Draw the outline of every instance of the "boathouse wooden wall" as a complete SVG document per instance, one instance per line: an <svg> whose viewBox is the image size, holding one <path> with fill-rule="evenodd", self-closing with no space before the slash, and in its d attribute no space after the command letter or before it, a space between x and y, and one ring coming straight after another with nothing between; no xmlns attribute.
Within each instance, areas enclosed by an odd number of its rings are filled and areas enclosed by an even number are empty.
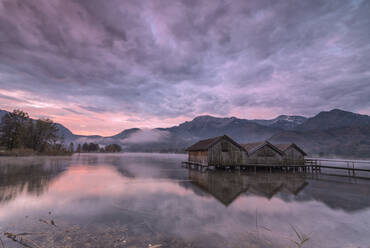
<svg viewBox="0 0 370 248"><path fill-rule="evenodd" d="M222 139L211 147L209 148L208 153L208 164L210 165L214 165L219 167L228 166L235 166L242 165L243 161L245 160L244 155L245 157L245 153L242 149L226 139Z"/></svg>
<svg viewBox="0 0 370 248"><path fill-rule="evenodd" d="M245 164L271 164L269 165L282 164L283 162L283 156L269 146L266 145L255 151L253 153L249 154L249 156L246 160Z"/></svg>
<svg viewBox="0 0 370 248"><path fill-rule="evenodd" d="M286 163L291 164L291 163L295 164L299 164L303 163L304 165L304 154L303 154L298 150L295 147L291 146L284 151L285 154L284 159Z"/></svg>
<svg viewBox="0 0 370 248"><path fill-rule="evenodd" d="M284 151L286 155L285 157L290 160L304 160L304 155L294 147L290 146L292 147L290 147Z"/></svg>
<svg viewBox="0 0 370 248"><path fill-rule="evenodd" d="M207 155L208 151L189 151L189 154L188 161L191 162L203 164L207 164L208 163L208 159Z"/></svg>

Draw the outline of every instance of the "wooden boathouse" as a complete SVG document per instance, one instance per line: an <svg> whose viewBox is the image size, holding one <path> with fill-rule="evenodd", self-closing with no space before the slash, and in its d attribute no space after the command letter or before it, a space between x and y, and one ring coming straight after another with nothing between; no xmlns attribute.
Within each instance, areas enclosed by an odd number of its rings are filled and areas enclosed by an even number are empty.
<svg viewBox="0 0 370 248"><path fill-rule="evenodd" d="M188 151L188 161L181 162L185 167L189 168L195 167L203 169L211 168L222 168L231 169L233 168L247 170L252 169L256 172L257 168L267 168L270 172L274 169L286 171L309 171L317 173L323 170L340 171L347 171L349 176L368 179L369 175L364 173L370 173L370 169L362 166L370 163L367 161L343 160L339 160L312 158L305 158L307 155L299 146L293 143L287 144L273 144L267 141L244 144L239 144L226 135L216 137L199 141L185 150ZM337 166L338 162L346 166ZM359 166L355 169L355 164Z"/></svg>
<svg viewBox="0 0 370 248"><path fill-rule="evenodd" d="M304 165L305 161L305 156L307 156L307 155L300 147L293 143L289 144L274 144L275 147L284 152L284 164L291 164Z"/></svg>
<svg viewBox="0 0 370 248"><path fill-rule="evenodd" d="M263 164L276 165L280 165L284 162L285 153L269 142L267 141L263 141L265 142L250 143L241 145L247 150L248 154L247 158L246 159L243 164Z"/></svg>
<svg viewBox="0 0 370 248"><path fill-rule="evenodd" d="M267 141L244 144L239 144L226 135L216 137L199 141L185 150L188 151L188 159L187 163L198 166L207 167L211 166L216 168L221 167L261 166L265 165L271 167L276 166L293 165L295 162L298 165L304 163L304 156L306 156L305 152L295 144L282 144L274 145Z"/></svg>
<svg viewBox="0 0 370 248"><path fill-rule="evenodd" d="M238 166L242 164L245 160L247 156L247 152L244 147L239 144L226 135L216 137L199 141L185 150L188 151L188 162L205 166L225 167L226 166Z"/></svg>

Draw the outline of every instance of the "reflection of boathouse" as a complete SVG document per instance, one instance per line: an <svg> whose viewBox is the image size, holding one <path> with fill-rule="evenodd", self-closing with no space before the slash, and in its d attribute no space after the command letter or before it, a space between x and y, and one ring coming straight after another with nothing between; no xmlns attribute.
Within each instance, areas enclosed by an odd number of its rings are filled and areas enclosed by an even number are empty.
<svg viewBox="0 0 370 248"><path fill-rule="evenodd" d="M256 165L267 165L271 166L278 165L278 166L285 165L304 165L304 158L307 154L295 144L280 144L274 145L267 141L254 143L243 144L239 144L226 135L218 137L202 140L187 148L188 154L188 162L206 166L214 166L218 167L231 166Z"/></svg>
<svg viewBox="0 0 370 248"><path fill-rule="evenodd" d="M271 174L265 173L267 174L235 173L231 172L227 173L218 171L210 171L203 173L197 170L189 170L189 178L193 184L197 186L217 199L226 206L230 204L243 193L261 196L269 199L279 192L297 195L307 184L303 176L287 174L277 174L273 173Z"/></svg>

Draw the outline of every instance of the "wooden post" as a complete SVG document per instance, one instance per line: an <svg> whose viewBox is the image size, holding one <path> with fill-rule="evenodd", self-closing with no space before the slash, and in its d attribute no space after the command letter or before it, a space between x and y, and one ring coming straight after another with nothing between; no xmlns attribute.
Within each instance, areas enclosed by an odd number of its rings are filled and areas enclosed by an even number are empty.
<svg viewBox="0 0 370 248"><path fill-rule="evenodd" d="M355 176L355 171L354 162L352 162L353 168L353 176Z"/></svg>

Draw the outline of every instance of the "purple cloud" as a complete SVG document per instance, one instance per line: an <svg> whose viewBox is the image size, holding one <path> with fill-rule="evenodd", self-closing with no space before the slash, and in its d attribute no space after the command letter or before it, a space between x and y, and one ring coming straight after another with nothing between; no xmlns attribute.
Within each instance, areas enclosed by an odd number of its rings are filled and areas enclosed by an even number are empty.
<svg viewBox="0 0 370 248"><path fill-rule="evenodd" d="M300 114L311 115L324 109L339 108L361 112L370 112L369 94L370 42L370 3L366 1L260 1L222 1L210 2L205 0L183 1L113 1L42 0L38 1L0 0L0 87L2 94L15 91L41 99L46 102L54 102L55 106L74 114L89 111L89 115L108 112L143 118L187 118L204 113L219 115L237 114L243 117L251 117L258 112L273 114ZM2 106L10 99L1 96Z"/></svg>

